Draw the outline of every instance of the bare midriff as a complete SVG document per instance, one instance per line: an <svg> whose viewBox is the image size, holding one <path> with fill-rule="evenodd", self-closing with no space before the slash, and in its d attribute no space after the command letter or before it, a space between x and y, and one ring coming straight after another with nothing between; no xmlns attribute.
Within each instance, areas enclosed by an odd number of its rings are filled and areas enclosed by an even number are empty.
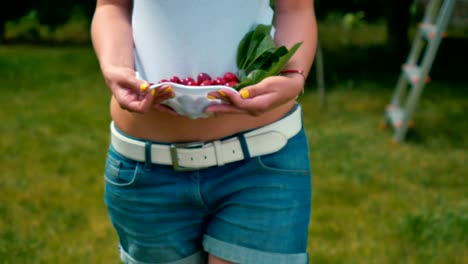
<svg viewBox="0 0 468 264"><path fill-rule="evenodd" d="M123 132L128 135L142 139L161 142L170 142L174 143L179 142L209 141L218 139L238 133L266 125L277 120L285 115L294 105L296 101L292 101L259 116L253 116L246 114L220 114L205 118L192 119L182 116L176 116L155 110L149 112L144 114L130 112L121 108L114 98L111 99L111 117L117 127Z"/></svg>

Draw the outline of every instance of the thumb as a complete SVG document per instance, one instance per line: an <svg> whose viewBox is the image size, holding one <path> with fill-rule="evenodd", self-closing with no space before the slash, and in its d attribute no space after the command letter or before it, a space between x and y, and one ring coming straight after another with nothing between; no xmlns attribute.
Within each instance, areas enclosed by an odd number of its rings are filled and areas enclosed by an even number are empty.
<svg viewBox="0 0 468 264"><path fill-rule="evenodd" d="M239 94L242 99L254 98L255 97L269 92L269 89L267 85L259 83L259 84L248 86L244 88L239 91Z"/></svg>
<svg viewBox="0 0 468 264"><path fill-rule="evenodd" d="M135 86L138 87L139 91L144 93L148 91L148 90L151 85L151 84L144 80L140 78L140 76L138 72L135 72L135 76L131 81L135 82Z"/></svg>
<svg viewBox="0 0 468 264"><path fill-rule="evenodd" d="M240 90L239 93L242 99L246 99L250 97L251 93L249 89L248 88L244 88Z"/></svg>
<svg viewBox="0 0 468 264"><path fill-rule="evenodd" d="M133 71L129 71L124 74L122 79L120 80L120 84L121 86L133 91L138 92L143 92L143 93L148 91L150 84L144 80L140 79L138 75L138 74Z"/></svg>

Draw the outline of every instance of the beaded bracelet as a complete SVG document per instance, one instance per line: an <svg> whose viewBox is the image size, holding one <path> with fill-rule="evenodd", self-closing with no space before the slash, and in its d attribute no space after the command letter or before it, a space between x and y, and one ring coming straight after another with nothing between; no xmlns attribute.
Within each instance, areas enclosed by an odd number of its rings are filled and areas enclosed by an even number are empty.
<svg viewBox="0 0 468 264"><path fill-rule="evenodd" d="M303 70L289 69L288 70L284 70L280 72L280 75L288 74L289 73L293 73L300 74L304 79L305 81L306 79L306 77Z"/></svg>

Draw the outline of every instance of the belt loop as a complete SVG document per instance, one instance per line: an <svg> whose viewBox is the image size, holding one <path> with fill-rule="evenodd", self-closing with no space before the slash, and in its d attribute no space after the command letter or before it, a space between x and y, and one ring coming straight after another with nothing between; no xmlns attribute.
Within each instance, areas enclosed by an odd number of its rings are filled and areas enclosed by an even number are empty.
<svg viewBox="0 0 468 264"><path fill-rule="evenodd" d="M214 142L213 140L213 145L215 150L216 162L218 166L221 166L225 164L224 157L222 149L222 144L219 140L215 140Z"/></svg>
<svg viewBox="0 0 468 264"><path fill-rule="evenodd" d="M238 137L242 151L243 151L244 159L250 159L251 157L247 143L244 132L238 136Z"/></svg>
<svg viewBox="0 0 468 264"><path fill-rule="evenodd" d="M144 167L146 171L147 171L151 170L152 166L151 148L152 144L150 141L146 141L145 144L145 165Z"/></svg>

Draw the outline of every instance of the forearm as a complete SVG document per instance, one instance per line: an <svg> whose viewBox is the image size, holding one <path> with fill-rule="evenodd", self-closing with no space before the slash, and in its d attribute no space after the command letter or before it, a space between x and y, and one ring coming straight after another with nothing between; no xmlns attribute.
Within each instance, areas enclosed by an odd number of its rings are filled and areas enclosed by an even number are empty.
<svg viewBox="0 0 468 264"><path fill-rule="evenodd" d="M91 25L91 34L93 46L100 65L103 72L108 67L123 67L134 68L133 48L133 42L131 24L131 1L98 1L97 7Z"/></svg>
<svg viewBox="0 0 468 264"><path fill-rule="evenodd" d="M298 42L303 42L301 46L290 60L284 69L292 69L303 70L306 77L312 65L315 55L317 44L317 24L312 0L277 0L276 5L275 28L276 28L275 41L279 46L283 45L289 48Z"/></svg>

